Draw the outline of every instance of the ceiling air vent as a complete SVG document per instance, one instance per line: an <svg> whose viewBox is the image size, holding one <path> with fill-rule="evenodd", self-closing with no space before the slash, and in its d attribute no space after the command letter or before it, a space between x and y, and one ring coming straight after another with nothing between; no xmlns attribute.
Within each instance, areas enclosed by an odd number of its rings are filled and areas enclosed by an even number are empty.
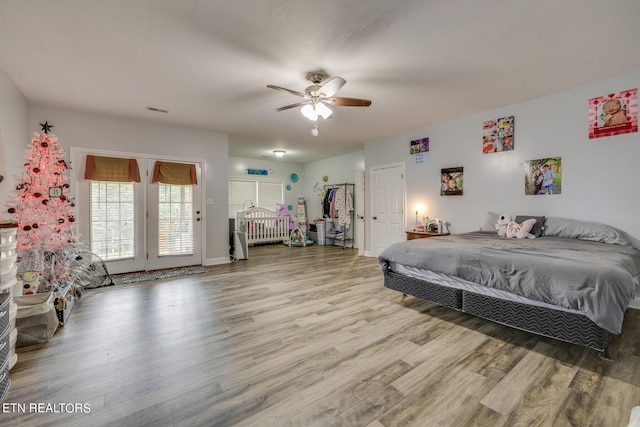
<svg viewBox="0 0 640 427"><path fill-rule="evenodd" d="M147 106L146 109L150 111L164 113L168 113L168 110L158 108Z"/></svg>

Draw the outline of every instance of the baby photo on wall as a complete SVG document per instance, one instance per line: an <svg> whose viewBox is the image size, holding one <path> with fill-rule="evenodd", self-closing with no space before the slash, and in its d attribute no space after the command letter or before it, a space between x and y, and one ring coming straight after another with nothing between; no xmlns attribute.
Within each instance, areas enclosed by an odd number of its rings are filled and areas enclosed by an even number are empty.
<svg viewBox="0 0 640 427"><path fill-rule="evenodd" d="M441 196L463 195L463 167L455 167L451 168L445 168L441 169Z"/></svg>
<svg viewBox="0 0 640 427"><path fill-rule="evenodd" d="M514 116L510 116L501 118L493 120L488 120L483 122L483 144L482 149L484 154L506 151L510 151L514 149Z"/></svg>
<svg viewBox="0 0 640 427"><path fill-rule="evenodd" d="M546 195L561 194L562 188L562 165L560 156L553 158L547 158L525 161L524 166L525 195Z"/></svg>
<svg viewBox="0 0 640 427"><path fill-rule="evenodd" d="M638 109L637 88L594 98L589 100L589 138L591 139L629 133L638 132Z"/></svg>

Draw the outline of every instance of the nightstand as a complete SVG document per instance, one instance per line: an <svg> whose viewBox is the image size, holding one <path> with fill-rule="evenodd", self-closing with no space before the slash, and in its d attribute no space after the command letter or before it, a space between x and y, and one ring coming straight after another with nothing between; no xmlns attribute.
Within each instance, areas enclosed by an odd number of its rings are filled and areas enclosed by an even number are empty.
<svg viewBox="0 0 640 427"><path fill-rule="evenodd" d="M423 238L428 238L432 237L445 236L451 234L449 233L443 233L424 231L406 231L407 239L408 240L418 239Z"/></svg>

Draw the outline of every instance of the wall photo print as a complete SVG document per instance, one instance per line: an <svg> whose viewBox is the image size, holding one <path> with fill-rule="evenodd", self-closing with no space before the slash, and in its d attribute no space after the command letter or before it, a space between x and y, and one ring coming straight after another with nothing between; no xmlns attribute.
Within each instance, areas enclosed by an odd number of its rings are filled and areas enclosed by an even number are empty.
<svg viewBox="0 0 640 427"><path fill-rule="evenodd" d="M451 168L445 168L441 170L441 196L463 195L463 167L455 167Z"/></svg>
<svg viewBox="0 0 640 427"><path fill-rule="evenodd" d="M599 97L590 99L588 105L589 139L611 136L630 133L638 132L638 105L637 88L628 90Z"/></svg>
<svg viewBox="0 0 640 427"><path fill-rule="evenodd" d="M490 120L483 122L483 141L482 150L484 154L506 151L510 151L514 149L514 116L510 116L506 117L500 118L494 120Z"/></svg>
<svg viewBox="0 0 640 427"><path fill-rule="evenodd" d="M524 165L525 195L550 195L561 194L562 190L562 165L560 156L553 158L547 158L525 161Z"/></svg>
<svg viewBox="0 0 640 427"><path fill-rule="evenodd" d="M413 163L417 165L418 164L423 164L425 160L425 153L429 153L429 138L421 138L423 139L412 140L410 143L410 153L413 159Z"/></svg>

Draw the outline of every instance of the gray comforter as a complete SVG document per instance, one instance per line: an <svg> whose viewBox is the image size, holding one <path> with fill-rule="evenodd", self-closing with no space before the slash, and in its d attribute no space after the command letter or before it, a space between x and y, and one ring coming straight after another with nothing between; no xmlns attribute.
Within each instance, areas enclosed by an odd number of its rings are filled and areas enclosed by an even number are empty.
<svg viewBox="0 0 640 427"><path fill-rule="evenodd" d="M533 239L508 239L499 237L496 233L474 232L455 235L398 242L385 249L378 258L383 272L393 262L409 266L427 269L505 291L535 300L580 311L602 328L616 334L621 332L624 313L634 295L640 272L640 251L629 245L610 244L583 240L548 237Z"/></svg>

